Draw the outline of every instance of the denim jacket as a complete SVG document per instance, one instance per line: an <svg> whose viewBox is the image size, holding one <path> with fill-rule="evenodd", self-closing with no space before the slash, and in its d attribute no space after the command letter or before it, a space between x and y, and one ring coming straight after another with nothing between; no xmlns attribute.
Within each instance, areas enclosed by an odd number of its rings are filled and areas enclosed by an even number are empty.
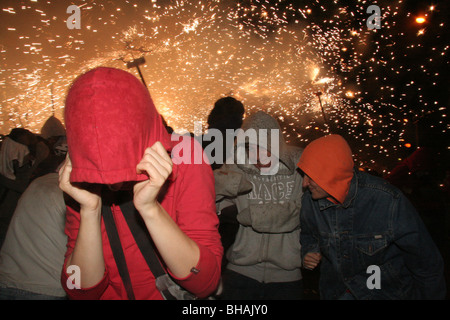
<svg viewBox="0 0 450 320"><path fill-rule="evenodd" d="M355 172L344 204L336 204L326 199L312 200L310 191L305 192L302 200L301 219L301 237L302 259L307 252L320 252L322 255L319 286L322 299L338 299L350 293L356 299L444 299L446 291L443 270L443 259L414 207L399 190L382 179L362 172ZM376 273L369 266L379 267L378 281ZM377 281L381 285L379 289L371 285Z"/></svg>

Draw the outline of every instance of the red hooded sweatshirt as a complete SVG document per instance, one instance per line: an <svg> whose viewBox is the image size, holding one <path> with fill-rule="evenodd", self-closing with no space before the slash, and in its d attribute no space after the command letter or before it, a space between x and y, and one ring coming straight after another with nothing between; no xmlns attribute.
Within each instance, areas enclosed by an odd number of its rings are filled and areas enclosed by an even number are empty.
<svg viewBox="0 0 450 320"><path fill-rule="evenodd" d="M172 142L145 86L135 77L129 73L121 70L101 67L90 71L77 78L71 87L66 98L65 113L68 146L73 168L70 178L72 182L83 182L105 184L111 184L128 181L142 181L149 178L145 175L136 173L136 166L140 161L146 149L159 140L169 153L175 142ZM214 291L220 278L220 267L223 251L218 230L218 220L215 207L214 178L209 163L189 164L182 163L173 166L173 171L167 182L167 189L159 199L160 203L184 233L197 243L200 249L200 258L195 272L182 279L175 279L180 285L199 297L206 297ZM155 279L137 246L118 205L113 204L111 208L121 241L136 299L163 299L155 285ZM62 274L62 284L71 299L127 299L126 291L117 268L102 218L101 223L105 272L103 279L91 288L71 289L67 287L68 274L65 262ZM80 214L73 208L67 205L66 224L65 230L68 237L66 260L71 255L75 245L80 224ZM201 146L193 139L180 140L193 150L192 155L193 160L196 152L202 152Z"/></svg>

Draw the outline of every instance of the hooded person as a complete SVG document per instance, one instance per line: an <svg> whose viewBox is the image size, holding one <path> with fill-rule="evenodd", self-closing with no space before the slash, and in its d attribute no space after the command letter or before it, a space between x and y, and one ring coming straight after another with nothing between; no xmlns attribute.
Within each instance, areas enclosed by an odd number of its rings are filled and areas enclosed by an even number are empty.
<svg viewBox="0 0 450 320"><path fill-rule="evenodd" d="M316 140L310 143L305 149L308 150L305 156L301 157L298 163L299 168L327 192L329 196L328 199L333 202L344 203L346 197L348 192L353 175L354 164L351 150L346 141L340 135L330 135L325 138Z"/></svg>
<svg viewBox="0 0 450 320"><path fill-rule="evenodd" d="M216 288L220 278L220 263L223 251L218 232L218 220L215 213L214 194L214 177L208 163L192 164L184 162L175 165L169 155L174 144L163 123L145 86L135 77L126 71L110 68L100 67L87 72L76 79L68 92L65 108L65 119L68 149L68 156L60 171L60 187L75 201L68 203L65 231L68 237L67 249L62 274L62 285L71 299L125 299L129 297L115 260L102 213L102 205L108 206L111 210L123 250L134 295L138 300L163 298L155 284L155 278L138 247L128 226L121 205L123 198L131 201L144 222L145 227L155 246L163 267L180 286L200 298L210 295ZM185 143L196 152L201 152L201 146L184 138L181 143ZM80 277L76 278L77 269Z"/></svg>
<svg viewBox="0 0 450 320"><path fill-rule="evenodd" d="M320 262L320 274L319 287L321 299L444 299L446 290L443 269L443 261L440 253L414 207L400 191L383 179L354 169L351 149L345 139L339 135L333 134L315 140L306 147L297 165L304 173L303 186L306 190L303 196L301 211L301 239L303 266L313 270Z"/></svg>
<svg viewBox="0 0 450 320"><path fill-rule="evenodd" d="M215 179L217 208L219 213L232 205L236 205L238 213L236 218L239 226L234 242L227 251L227 263L223 278L223 299L302 299L302 282L300 248L299 242L300 226L299 216L302 190L302 178L295 165L298 161L302 150L296 147L286 145L278 121L264 112L260 111L246 118L242 126L241 134L238 134L235 147L235 163L226 163L221 168L214 171Z"/></svg>

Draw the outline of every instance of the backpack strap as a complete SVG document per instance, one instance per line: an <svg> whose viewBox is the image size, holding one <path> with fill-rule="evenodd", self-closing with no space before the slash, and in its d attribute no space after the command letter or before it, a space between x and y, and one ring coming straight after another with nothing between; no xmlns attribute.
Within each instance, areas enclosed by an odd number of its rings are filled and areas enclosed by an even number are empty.
<svg viewBox="0 0 450 320"><path fill-rule="evenodd" d="M169 277L162 265L156 252L154 243L139 212L135 208L133 202L129 201L120 205L121 210L132 234L143 256L155 278L157 287L164 299L169 300L177 300L169 291Z"/></svg>
<svg viewBox="0 0 450 320"><path fill-rule="evenodd" d="M135 300L135 298L132 286L130 277L127 266L125 257L120 240L120 238L117 230L112 212L111 207L106 205L102 205L102 214L105 226L110 244L117 267L121 278L125 287L127 294L129 300Z"/></svg>

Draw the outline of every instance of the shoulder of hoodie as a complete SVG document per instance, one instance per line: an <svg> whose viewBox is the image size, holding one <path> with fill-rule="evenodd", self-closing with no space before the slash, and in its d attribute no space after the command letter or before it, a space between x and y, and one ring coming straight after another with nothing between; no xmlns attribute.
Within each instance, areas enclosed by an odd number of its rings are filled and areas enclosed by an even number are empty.
<svg viewBox="0 0 450 320"><path fill-rule="evenodd" d="M298 162L299 161L304 149L300 147L290 145L286 145L285 147L286 153L295 163L295 166Z"/></svg>
<svg viewBox="0 0 450 320"><path fill-rule="evenodd" d="M371 189L373 190L377 190L383 193L396 199L402 197L403 193L396 187L384 179L364 172L359 171L355 171L358 179L358 189L363 188Z"/></svg>

